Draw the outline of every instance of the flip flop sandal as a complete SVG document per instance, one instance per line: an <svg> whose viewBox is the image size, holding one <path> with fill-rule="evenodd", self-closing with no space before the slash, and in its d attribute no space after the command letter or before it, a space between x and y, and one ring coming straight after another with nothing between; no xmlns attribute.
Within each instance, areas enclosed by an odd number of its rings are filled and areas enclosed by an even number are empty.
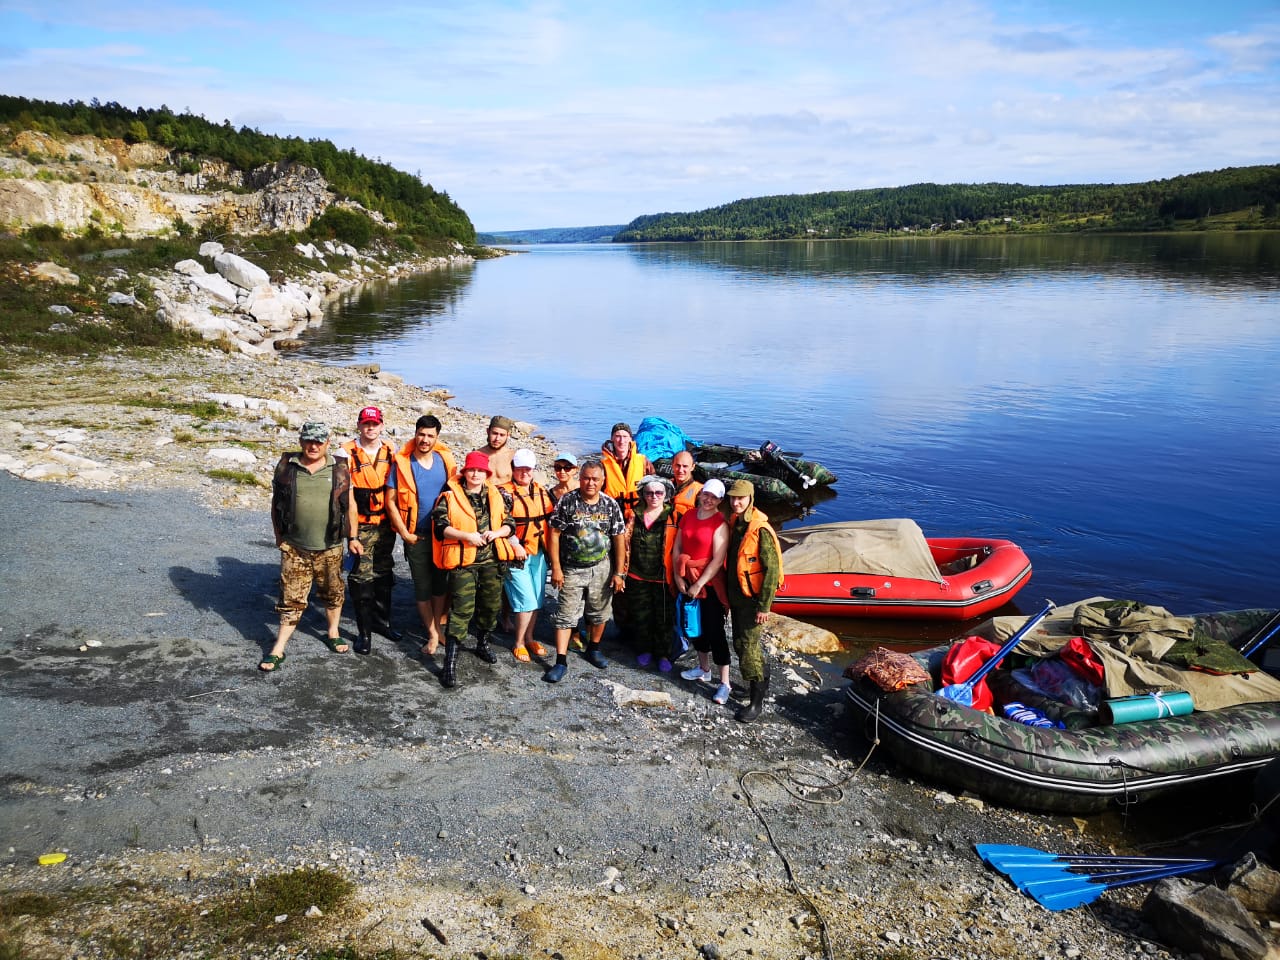
<svg viewBox="0 0 1280 960"><path fill-rule="evenodd" d="M332 653L345 653L350 651L350 644L340 637L331 637L325 636L324 641ZM346 647L347 649L339 651L338 647Z"/></svg>
<svg viewBox="0 0 1280 960"><path fill-rule="evenodd" d="M269 655L263 657L259 665L259 670L263 672L275 672L282 665L286 658L284 654L278 655Z"/></svg>
<svg viewBox="0 0 1280 960"><path fill-rule="evenodd" d="M513 648L513 654L516 659L521 662L526 663L530 662L530 651L525 647L522 646Z"/></svg>
<svg viewBox="0 0 1280 960"><path fill-rule="evenodd" d="M543 657L547 656L547 650L545 646L536 641L528 641L527 648L530 654L535 657Z"/></svg>

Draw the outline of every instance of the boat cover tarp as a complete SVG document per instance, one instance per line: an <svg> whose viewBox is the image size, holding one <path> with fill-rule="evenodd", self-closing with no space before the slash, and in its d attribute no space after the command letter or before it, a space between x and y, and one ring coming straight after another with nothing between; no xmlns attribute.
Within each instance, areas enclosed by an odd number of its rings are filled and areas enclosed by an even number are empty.
<svg viewBox="0 0 1280 960"><path fill-rule="evenodd" d="M1200 618L1175 617L1161 608L1152 608L1151 629L1107 639L1091 638L1091 643L1104 665L1106 694L1110 698L1149 693L1158 690L1184 690L1190 693L1198 711L1212 710L1243 703L1280 702L1280 680L1260 669L1248 674L1215 675L1198 670L1184 669L1159 659L1171 644L1161 630L1166 627L1180 632L1186 622L1200 624ZM1109 598L1095 597L1057 607L1018 645L1017 652L1039 657L1051 656L1078 634L1077 607L1107 602ZM975 629L974 634L999 642L1006 640L1026 621L1026 617L995 617ZM1262 623L1269 614L1259 610L1257 620Z"/></svg>
<svg viewBox="0 0 1280 960"><path fill-rule="evenodd" d="M651 461L672 457L695 442L679 426L665 419L656 417L646 417L641 422L635 434L634 439L637 449Z"/></svg>
<svg viewBox="0 0 1280 960"><path fill-rule="evenodd" d="M861 573L939 582L943 579L920 527L911 519L883 519L831 523L779 531L778 536L784 551L783 563L785 574L828 573Z"/></svg>

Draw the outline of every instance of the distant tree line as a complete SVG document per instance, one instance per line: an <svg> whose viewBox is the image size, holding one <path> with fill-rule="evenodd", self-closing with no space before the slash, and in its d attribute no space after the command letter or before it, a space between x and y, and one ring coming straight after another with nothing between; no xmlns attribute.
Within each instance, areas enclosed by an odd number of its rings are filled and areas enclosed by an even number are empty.
<svg viewBox="0 0 1280 960"><path fill-rule="evenodd" d="M698 212L657 214L638 217L613 236L616 242L775 239L841 237L900 232L1078 231L1083 230L1143 231L1175 228L1182 222L1215 218L1215 228L1277 227L1277 204L1280 199L1280 164L1226 169L1141 183L1040 186L998 183L970 184L917 184L901 187L772 196L742 200Z"/></svg>
<svg viewBox="0 0 1280 960"><path fill-rule="evenodd" d="M15 134L24 130L72 136L83 135L121 139L130 143L153 141L171 150L180 169L198 169L194 161L201 159L223 160L235 169L247 172L268 163L293 162L317 169L340 197L352 200L397 222L400 232L422 239L447 238L474 245L476 232L467 214L444 192L415 176L357 154L354 149L341 150L328 140L274 136L246 126L235 129L228 120L218 124L187 112L175 113L168 107L131 109L115 102L101 103L95 98L87 104L76 100L58 103L0 94L0 118Z"/></svg>
<svg viewBox="0 0 1280 960"><path fill-rule="evenodd" d="M603 242L611 240L616 233L624 228L623 224L561 228L547 228L486 233L478 233L479 242L486 244L508 243L515 244L542 244Z"/></svg>

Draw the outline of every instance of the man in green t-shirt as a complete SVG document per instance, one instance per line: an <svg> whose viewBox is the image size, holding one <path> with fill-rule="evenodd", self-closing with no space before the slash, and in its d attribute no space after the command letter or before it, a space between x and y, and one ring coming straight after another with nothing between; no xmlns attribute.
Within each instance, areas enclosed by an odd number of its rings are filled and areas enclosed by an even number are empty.
<svg viewBox="0 0 1280 960"><path fill-rule="evenodd" d="M300 451L282 454L273 476L271 513L276 543L281 552L280 600L276 608L280 616L276 642L258 666L264 672L274 671L285 661L285 648L309 602L312 585L326 610L327 628L326 644L336 653L346 653L350 646L340 638L339 627L345 594L341 571L344 541L356 556L362 553L347 460L329 454L329 428L323 423L309 420L300 431Z"/></svg>

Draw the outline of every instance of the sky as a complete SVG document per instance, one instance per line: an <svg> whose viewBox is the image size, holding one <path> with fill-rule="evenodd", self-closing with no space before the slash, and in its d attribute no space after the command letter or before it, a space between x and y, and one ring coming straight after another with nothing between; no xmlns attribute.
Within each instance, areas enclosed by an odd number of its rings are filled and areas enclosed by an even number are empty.
<svg viewBox="0 0 1280 960"><path fill-rule="evenodd" d="M1060 0L758 0L614 2L534 0L307 2L168 0L0 0L0 93L59 101L93 99L185 111L283 136L325 139L419 176L457 201L480 231L625 223L642 214L699 210L747 197L935 182L1017 182L1035 184L1142 181L1231 166L1280 162L1280 0Z"/></svg>

